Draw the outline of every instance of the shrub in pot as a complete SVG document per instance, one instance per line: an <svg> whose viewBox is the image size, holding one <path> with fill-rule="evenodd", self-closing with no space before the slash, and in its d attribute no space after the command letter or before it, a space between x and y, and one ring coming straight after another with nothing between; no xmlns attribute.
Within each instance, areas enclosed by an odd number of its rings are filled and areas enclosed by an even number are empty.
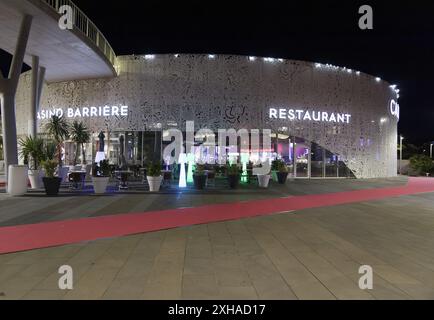
<svg viewBox="0 0 434 320"><path fill-rule="evenodd" d="M227 175L229 186L232 189L236 189L239 185L240 176L240 172L238 166L239 165L233 164L228 166L227 167Z"/></svg>
<svg viewBox="0 0 434 320"><path fill-rule="evenodd" d="M278 160L278 169L277 176L279 185L280 184L286 184L287 179L288 175L288 169L286 165L282 160Z"/></svg>
<svg viewBox="0 0 434 320"><path fill-rule="evenodd" d="M273 181L278 182L277 172L279 171L279 161L281 160L273 160L271 166L271 176L273 180Z"/></svg>
<svg viewBox="0 0 434 320"><path fill-rule="evenodd" d="M28 136L19 140L20 151L20 155L24 160L24 162L28 164L29 168L29 178L32 189L38 189L42 188L41 181L42 183L42 176L41 163L44 159L44 141L40 138L35 138Z"/></svg>
<svg viewBox="0 0 434 320"><path fill-rule="evenodd" d="M56 144L56 153L59 167L62 167L62 147L63 143L69 136L69 132L70 126L64 117L60 116L60 117L55 115L49 119L49 120L45 125L45 129L48 134L53 138Z"/></svg>
<svg viewBox="0 0 434 320"><path fill-rule="evenodd" d="M55 176L55 172L57 167L57 162L53 160L47 160L42 162L42 165L44 169L45 173L45 177L42 178L45 189L47 195L50 196L57 196L59 192L61 182L61 178Z"/></svg>
<svg viewBox="0 0 434 320"><path fill-rule="evenodd" d="M161 164L157 163L152 163L148 165L147 172L147 179L149 186L151 192L158 192L160 189L163 178L162 174L161 173Z"/></svg>
<svg viewBox="0 0 434 320"><path fill-rule="evenodd" d="M201 165L197 165L193 175L194 182L195 188L199 190L203 190L205 188L207 180L207 176L203 166Z"/></svg>
<svg viewBox="0 0 434 320"><path fill-rule="evenodd" d="M56 144L50 141L44 141L43 151L43 155L41 163L48 160L52 160L55 161L56 157L56 151L57 147ZM41 173L39 181L40 186L44 186L43 182L43 178L45 175L45 171L43 166L41 166Z"/></svg>
<svg viewBox="0 0 434 320"><path fill-rule="evenodd" d="M95 194L104 194L106 191L109 182L110 176L110 167L109 162L108 160L104 160L99 163L99 166L95 163L93 167L92 174L92 181Z"/></svg>
<svg viewBox="0 0 434 320"><path fill-rule="evenodd" d="M429 156L421 154L417 154L419 155L415 155L410 158L410 167L415 174L416 175L428 175L434 167L434 165L433 161Z"/></svg>

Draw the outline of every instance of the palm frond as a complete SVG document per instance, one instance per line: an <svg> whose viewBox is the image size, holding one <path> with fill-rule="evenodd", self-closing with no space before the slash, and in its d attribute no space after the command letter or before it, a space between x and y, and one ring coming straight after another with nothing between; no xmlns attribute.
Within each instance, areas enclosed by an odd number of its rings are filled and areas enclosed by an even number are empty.
<svg viewBox="0 0 434 320"><path fill-rule="evenodd" d="M45 128L48 134L52 136L54 140L58 143L60 143L69 138L69 131L70 127L67 121L62 117L57 116L53 116L45 126Z"/></svg>

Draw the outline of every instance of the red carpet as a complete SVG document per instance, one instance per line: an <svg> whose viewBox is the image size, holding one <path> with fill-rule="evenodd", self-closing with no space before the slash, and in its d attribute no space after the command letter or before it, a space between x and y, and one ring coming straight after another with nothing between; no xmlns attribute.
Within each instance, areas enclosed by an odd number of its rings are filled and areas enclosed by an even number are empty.
<svg viewBox="0 0 434 320"><path fill-rule="evenodd" d="M9 253L87 241L105 238L109 238L186 226L273 214L288 211L358 202L421 193L434 192L434 179L426 178L410 178L407 186L389 188L361 190L318 195L309 195L275 199L257 200L247 202L209 205L200 207L125 214L73 220L7 227L0 228L0 253Z"/></svg>

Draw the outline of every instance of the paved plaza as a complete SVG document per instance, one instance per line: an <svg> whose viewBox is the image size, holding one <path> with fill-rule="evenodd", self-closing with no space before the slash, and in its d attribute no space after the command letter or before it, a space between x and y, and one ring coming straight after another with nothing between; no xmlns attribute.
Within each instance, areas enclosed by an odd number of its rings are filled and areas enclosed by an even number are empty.
<svg viewBox="0 0 434 320"><path fill-rule="evenodd" d="M407 178L403 177L399 178L355 180L351 179L311 180L293 180L284 185L273 184L269 189L261 189L254 185L246 185L236 190L232 190L225 186L210 187L202 191L198 191L191 188L182 190L174 186L162 189L159 193L149 193L136 188L119 192L113 183L110 190L114 192L101 196L95 195L89 190L74 192L66 188L62 189L59 197L51 198L46 197L42 189L36 192L30 191L27 196L15 198L8 197L4 192L0 194L0 227L54 221L121 214L132 212L141 212L170 209L195 207L212 204L241 202L262 199L269 199L305 195L332 193L356 190L402 186L407 183Z"/></svg>
<svg viewBox="0 0 434 320"><path fill-rule="evenodd" d="M0 255L0 299L434 299L434 192L295 211L265 216L191 226L121 237L72 244L64 246ZM210 191L201 195L193 192L151 195L128 194L99 197L87 195L76 197L65 196L53 199L32 195L20 199L2 198L0 205L2 227L14 223L34 223L51 219L74 219L73 211L87 216L119 213L139 210L143 211L170 206L196 206L206 202L223 202L278 197L291 194L326 193L376 187L380 188L406 184L406 178L384 180L359 180L295 181L283 190L276 187L266 191L241 190L218 195ZM58 289L58 267L69 264L74 270L74 290L64 291ZM374 271L374 289L364 291L358 287L360 265L370 265ZM13 212L20 212L22 207L24 213L13 218ZM57 212L60 202L64 205Z"/></svg>

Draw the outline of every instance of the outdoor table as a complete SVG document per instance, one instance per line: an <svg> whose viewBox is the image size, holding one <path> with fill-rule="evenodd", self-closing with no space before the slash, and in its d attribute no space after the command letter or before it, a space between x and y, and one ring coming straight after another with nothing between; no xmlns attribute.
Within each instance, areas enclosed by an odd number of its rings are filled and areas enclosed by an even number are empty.
<svg viewBox="0 0 434 320"><path fill-rule="evenodd" d="M69 173L69 181L72 182L71 188L74 189L79 189L79 185L81 184L81 188L85 187L84 186L86 175L86 171L85 171L79 170L81 171L73 171Z"/></svg>
<svg viewBox="0 0 434 320"><path fill-rule="evenodd" d="M120 183L119 188L120 190L124 190L128 189L128 176L134 173L133 171L127 170L119 170L114 172L117 178L119 176Z"/></svg>

